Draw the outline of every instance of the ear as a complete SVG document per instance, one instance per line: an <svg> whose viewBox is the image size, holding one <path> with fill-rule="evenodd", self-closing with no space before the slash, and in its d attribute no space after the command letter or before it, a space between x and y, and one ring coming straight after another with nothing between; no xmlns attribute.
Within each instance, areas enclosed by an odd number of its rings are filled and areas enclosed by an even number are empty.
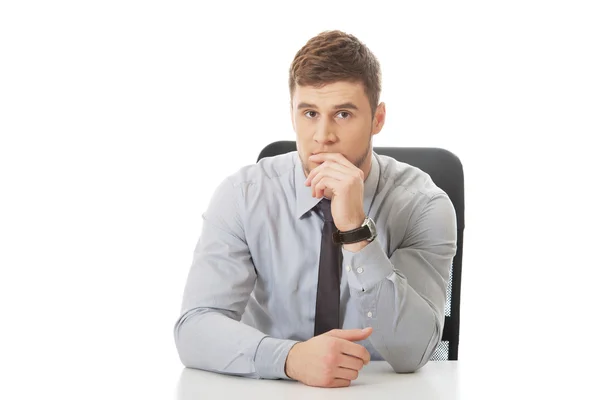
<svg viewBox="0 0 600 400"><path fill-rule="evenodd" d="M294 131L296 131L296 127L295 118L293 110L293 104L294 103L290 102L290 117Z"/></svg>
<svg viewBox="0 0 600 400"><path fill-rule="evenodd" d="M375 113L372 124L372 134L375 135L379 133L382 129L384 125L385 121L386 113L385 103L381 102L377 107Z"/></svg>

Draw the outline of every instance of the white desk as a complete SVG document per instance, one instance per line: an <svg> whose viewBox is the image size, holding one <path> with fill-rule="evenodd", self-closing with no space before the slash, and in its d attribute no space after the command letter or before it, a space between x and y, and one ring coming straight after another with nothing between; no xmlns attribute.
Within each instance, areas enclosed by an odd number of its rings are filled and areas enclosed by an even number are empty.
<svg viewBox="0 0 600 400"><path fill-rule="evenodd" d="M412 400L425 399L458 399L458 382L459 362L451 361L430 362L414 374L395 374L388 363L383 361L373 361L362 369L357 380L353 381L348 388L321 388L311 387L295 381L279 380L262 380L224 375L200 370L184 368L180 376L177 389L177 400L217 399L222 400L235 399L239 400L254 399L324 399L328 400L341 399L347 400L356 399L366 400L395 399L408 399Z"/></svg>

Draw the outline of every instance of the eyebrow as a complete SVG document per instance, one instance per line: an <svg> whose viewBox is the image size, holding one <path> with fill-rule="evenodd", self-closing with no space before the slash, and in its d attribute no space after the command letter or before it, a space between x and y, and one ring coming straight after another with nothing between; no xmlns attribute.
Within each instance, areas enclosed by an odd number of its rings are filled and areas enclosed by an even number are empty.
<svg viewBox="0 0 600 400"><path fill-rule="evenodd" d="M358 110L358 107L354 104L350 102L347 102L342 104L333 106L333 109L349 109ZM299 104L298 103L297 109L311 108L315 108L315 109L319 108L316 105L303 102Z"/></svg>

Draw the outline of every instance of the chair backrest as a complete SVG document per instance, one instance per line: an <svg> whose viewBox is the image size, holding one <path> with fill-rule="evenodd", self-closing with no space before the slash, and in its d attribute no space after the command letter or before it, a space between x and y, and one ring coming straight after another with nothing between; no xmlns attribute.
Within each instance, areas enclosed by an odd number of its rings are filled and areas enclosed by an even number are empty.
<svg viewBox="0 0 600 400"><path fill-rule="evenodd" d="M439 148L407 147L373 147L374 152L381 155L385 155L418 168L429 174L436 185L446 192L453 204L456 211L457 221L457 251L452 264L448 286L445 313L445 321L442 339L430 359L435 360L458 360L458 354L460 309L460 296L462 265L462 257L464 222L464 178L462 165L457 156L447 150ZM265 157L269 157L297 150L295 141L277 141L268 145L261 151L257 161Z"/></svg>

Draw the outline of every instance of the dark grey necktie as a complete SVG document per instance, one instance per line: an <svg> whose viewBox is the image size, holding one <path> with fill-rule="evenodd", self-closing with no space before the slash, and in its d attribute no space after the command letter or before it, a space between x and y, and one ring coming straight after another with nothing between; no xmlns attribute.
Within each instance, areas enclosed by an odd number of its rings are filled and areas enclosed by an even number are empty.
<svg viewBox="0 0 600 400"><path fill-rule="evenodd" d="M321 246L316 303L314 336L316 336L326 332L332 329L339 328L340 274L341 276L341 264L342 258L341 245L335 244L332 236L336 228L334 224L331 212L331 201L324 198L316 205L324 215L324 224L322 232Z"/></svg>

